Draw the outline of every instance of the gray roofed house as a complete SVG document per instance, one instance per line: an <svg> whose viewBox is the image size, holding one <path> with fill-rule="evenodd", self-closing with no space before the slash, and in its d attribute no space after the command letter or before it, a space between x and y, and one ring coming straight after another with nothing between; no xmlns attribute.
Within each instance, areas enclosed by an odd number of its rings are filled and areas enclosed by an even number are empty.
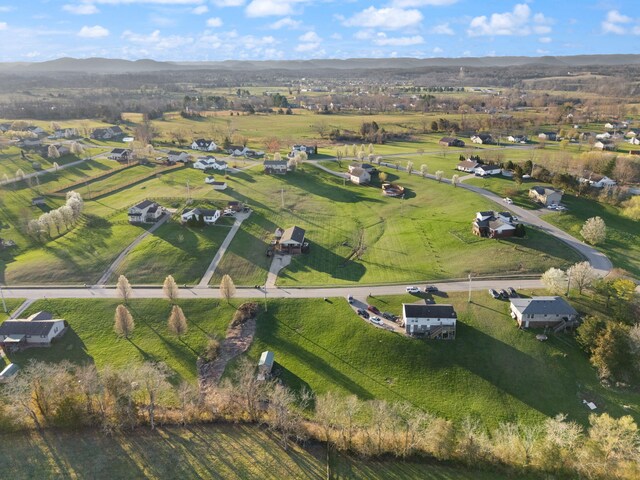
<svg viewBox="0 0 640 480"><path fill-rule="evenodd" d="M552 188L540 186L533 186L529 191L529 197L535 201L540 203L546 206L553 204L557 205L562 201L563 192L559 190Z"/></svg>
<svg viewBox="0 0 640 480"><path fill-rule="evenodd" d="M446 339L454 339L456 334L457 314L452 305L446 304L403 304L403 312L402 314L405 331L408 335L423 335L429 338Z"/></svg>
<svg viewBox="0 0 640 480"><path fill-rule="evenodd" d="M474 171L479 165L478 161L468 159L458 163L456 167L457 170L467 172L474 172Z"/></svg>
<svg viewBox="0 0 640 480"><path fill-rule="evenodd" d="M128 211L128 219L130 223L154 223L164 214L164 209L158 204L150 200L145 200L133 206Z"/></svg>
<svg viewBox="0 0 640 480"><path fill-rule="evenodd" d="M544 327L556 325L564 320L571 321L575 320L579 313L565 300L561 297L557 296L541 296L530 298L515 298L510 300L510 308L511 316L516 319L520 327Z"/></svg>
<svg viewBox="0 0 640 480"><path fill-rule="evenodd" d="M292 254L301 253L303 246L305 243L305 230L297 226L286 228L277 244L277 248L280 252Z"/></svg>
<svg viewBox="0 0 640 480"><path fill-rule="evenodd" d="M28 319L12 319L4 321L0 326L0 345L7 347L25 345L34 345L45 346L50 345L53 339L64 334L68 326L67 322L62 319L44 319L34 320L33 316Z"/></svg>
<svg viewBox="0 0 640 480"><path fill-rule="evenodd" d="M349 172L350 182L361 185L369 183L371 179L370 173L361 167L350 167Z"/></svg>
<svg viewBox="0 0 640 480"><path fill-rule="evenodd" d="M284 174L286 174L288 169L288 162L285 160L265 160L263 164L265 173Z"/></svg>

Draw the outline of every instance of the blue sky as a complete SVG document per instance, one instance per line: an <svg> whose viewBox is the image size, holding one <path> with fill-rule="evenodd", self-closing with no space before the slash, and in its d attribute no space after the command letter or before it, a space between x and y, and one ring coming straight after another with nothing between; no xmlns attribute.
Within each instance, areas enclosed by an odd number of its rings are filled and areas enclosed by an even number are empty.
<svg viewBox="0 0 640 480"><path fill-rule="evenodd" d="M637 0L537 0L533 1L423 0L31 0L24 2L0 1L0 61L40 61L66 56L82 58L96 56L133 59L147 58L184 61L236 59L243 60L373 57L449 57L507 55L560 55L610 53L640 53L640 11Z"/></svg>

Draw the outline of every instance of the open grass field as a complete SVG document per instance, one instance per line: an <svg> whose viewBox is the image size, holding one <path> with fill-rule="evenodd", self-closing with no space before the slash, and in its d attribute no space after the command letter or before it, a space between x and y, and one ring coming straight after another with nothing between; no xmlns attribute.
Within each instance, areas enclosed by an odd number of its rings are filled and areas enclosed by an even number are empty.
<svg viewBox="0 0 640 480"><path fill-rule="evenodd" d="M68 360L75 363L94 363L100 369L105 367L124 368L132 364L147 361L164 361L173 373L172 381L177 384L181 380L196 381L196 358L203 352L210 336L224 338L227 326L235 310L232 306L212 300L199 300L179 301L187 318L189 331L179 340L168 331L167 322L172 305L166 300L131 299L128 306L135 323L135 330L129 340L118 338L113 329L113 319L118 300L96 300L48 299L35 302L24 312L25 317L40 310L50 311L57 317L65 319L70 324L70 330L50 348L37 348L9 354L9 359L20 365L31 359L53 362Z"/></svg>
<svg viewBox="0 0 640 480"><path fill-rule="evenodd" d="M498 472L471 471L463 468L434 463L423 463L418 460L393 460L369 461L331 452L328 466L326 449L323 445L310 444L304 447L294 445L286 451L281 448L274 436L264 429L241 425L199 425L188 427L159 427L153 432L141 429L127 435L107 436L97 431L28 433L6 435L2 438L12 447L0 451L0 461L15 480L59 478L89 478L100 480L200 478L238 480L261 479L305 479L312 480L333 479L498 480L509 478Z"/></svg>
<svg viewBox="0 0 640 480"><path fill-rule="evenodd" d="M0 302L0 321L3 321L9 317L12 311L13 311L23 303L22 299L4 299L7 309L7 313L1 308L2 304Z"/></svg>
<svg viewBox="0 0 640 480"><path fill-rule="evenodd" d="M151 235L146 238L136 247L129 254L111 279L112 284L116 281L118 275L122 274L126 275L130 282L140 284L156 284L162 282L166 275L171 274L179 284L192 284L198 282L229 232L231 225L226 218L220 220L216 225L203 227L189 227L183 226L176 220L171 220L163 225Z"/></svg>
<svg viewBox="0 0 640 480"><path fill-rule="evenodd" d="M579 197L569 194L565 194L562 199L562 203L569 209L562 212L551 212L544 214L542 218L581 240L580 230L587 219L596 216L603 218L607 227L607 239L605 243L596 247L610 258L615 267L625 269L635 276L640 276L640 223L622 215L620 208L595 201L585 197ZM479 186L502 196L510 195L516 205L526 208L540 208L528 198L528 189L535 185L547 186L547 184L536 182L525 182L519 187L513 180L498 176L485 179L478 178L470 179L466 183ZM518 194L512 194L517 190Z"/></svg>
<svg viewBox="0 0 640 480"><path fill-rule="evenodd" d="M306 387L317 393L336 391L369 399L405 400L427 411L457 421L470 417L479 419L489 426L495 426L498 422L518 419L527 422L537 422L546 417L565 412L572 419L585 423L589 412L582 403L583 398L595 399L600 411L607 411L616 416L630 413L621 405L632 405L635 418L640 418L640 394L614 392L602 387L587 358L570 336L551 336L546 343L535 340L536 331L520 331L507 314L508 303L489 298L487 292L474 292L472 304L467 304L467 295L463 293L435 297L438 303L452 303L458 313L457 339L453 341L427 341L409 338L377 328L355 315L344 298L333 298L329 303L322 300L269 300L268 311L259 317L257 333L248 355L256 361L263 350L274 350L279 378L294 388ZM374 298L371 302L384 311L400 314L402 302L413 302L420 299L410 295Z"/></svg>

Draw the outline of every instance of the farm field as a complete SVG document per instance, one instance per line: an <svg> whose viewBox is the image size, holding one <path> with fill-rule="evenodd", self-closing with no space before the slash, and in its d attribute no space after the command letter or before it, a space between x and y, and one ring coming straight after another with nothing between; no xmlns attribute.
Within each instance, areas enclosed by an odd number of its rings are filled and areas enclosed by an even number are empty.
<svg viewBox="0 0 640 480"><path fill-rule="evenodd" d="M317 393L336 391L369 399L405 400L432 413L457 421L469 417L477 419L492 427L501 421L518 420L531 423L565 412L569 418L586 424L589 412L582 403L583 398L594 399L600 408L617 417L629 413L621 405L632 405L632 415L640 419L640 395L603 388L587 358L570 336L554 335L544 344L535 339L536 331L520 331L507 314L508 303L492 299L484 292L474 292L472 304L467 304L467 295L463 293L435 297L438 303L452 303L458 313L457 338L453 341L427 341L408 338L376 327L358 317L343 298L332 298L329 303L322 300L269 300L268 311L259 317L257 333L248 355L255 362L264 350L274 350L279 378L293 388L306 387ZM414 296L375 297L369 301L382 310L400 314L402 302L412 303L420 299Z"/></svg>
<svg viewBox="0 0 640 480"><path fill-rule="evenodd" d="M334 452L328 457L324 445L309 444L304 447L294 445L288 450L283 450L274 435L263 429L254 426L220 424L183 427L158 427L155 432L140 429L127 435L108 436L96 431L89 430L78 432L52 431L10 434L3 437L13 447L2 449L0 460L15 480L38 478L90 478L98 480L199 478L250 479L326 479L376 479L399 478L421 480L502 480L510 477L502 473L477 471L435 463L423 463L417 460L363 460Z"/></svg>
<svg viewBox="0 0 640 480"><path fill-rule="evenodd" d="M31 349L7 355L11 361L20 365L31 359L52 362L67 360L77 364L94 363L100 370L106 367L125 368L133 363L141 363L146 361L165 362L173 374L170 380L177 385L181 380L196 381L196 358L205 350L209 336L224 338L227 326L235 310L233 306L213 300L199 300L179 301L188 322L188 332L180 339L172 335L166 326L172 305L167 300L131 299L128 306L135 323L135 329L129 340L117 337L113 329L115 308L122 301L99 299L94 300L49 299L36 301L24 313L25 317L40 310L46 310L67 321L71 328L63 337L50 348Z"/></svg>

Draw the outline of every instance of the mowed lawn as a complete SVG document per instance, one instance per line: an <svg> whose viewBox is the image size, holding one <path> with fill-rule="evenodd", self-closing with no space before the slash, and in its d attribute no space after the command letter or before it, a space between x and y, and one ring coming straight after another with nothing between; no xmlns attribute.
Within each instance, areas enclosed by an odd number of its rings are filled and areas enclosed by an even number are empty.
<svg viewBox="0 0 640 480"><path fill-rule="evenodd" d="M502 480L510 477L499 472L472 471L462 468L431 463L422 463L418 460L365 460L333 452L328 456L325 446L309 443L304 446L292 445L287 451L281 447L275 435L262 428L250 425L198 425L186 427L159 427L154 431L143 429L124 435L108 435L90 430L79 432L51 431L4 435L5 444L12 447L1 449L0 458L5 470L16 480L55 478L90 478L98 480L205 478L248 480L253 479L305 479L309 480L336 479L386 479L393 478L429 480Z"/></svg>
<svg viewBox="0 0 640 480"><path fill-rule="evenodd" d="M188 333L179 339L170 333L167 327L171 306L166 299L133 299L129 301L129 308L135 323L134 334L128 339L118 338L113 330L115 309L122 301L99 299L86 300L72 299L48 299L34 302L23 315L27 316L41 310L49 311L56 317L65 319L70 325L70 330L50 348L28 349L22 352L9 354L9 359L21 366L31 359L53 362L67 360L77 363L94 363L100 369L107 367L123 368L146 361L165 362L173 372L172 382L177 383L181 380L196 381L196 358L204 352L209 336L224 338L227 326L235 310L233 306L214 300L192 300L179 302L188 321Z"/></svg>
<svg viewBox="0 0 640 480"><path fill-rule="evenodd" d="M263 350L274 350L279 378L292 388L306 387L317 393L336 391L366 399L382 398L392 401L407 401L422 409L456 421L469 417L476 418L491 427L502 421L538 422L543 418L562 413L577 421L586 422L589 411L583 405L582 398L596 399L600 411L608 411L616 416L629 414L621 405L640 406L640 394L614 392L602 387L587 358L569 336L552 336L544 343L535 340L536 331L520 331L507 314L508 303L492 299L484 292L473 292L473 303L468 304L465 292L435 297L438 303L453 303L458 314L457 338L453 341L429 341L414 339L380 329L358 317L343 298L296 300L269 300L268 311L259 317L257 333L248 355L256 362ZM371 299L379 309L400 315L402 302L422 301L415 296L406 295Z"/></svg>
<svg viewBox="0 0 640 480"><path fill-rule="evenodd" d="M607 240L603 244L596 247L610 258L615 267L624 269L636 276L640 276L640 222L628 218L622 215L620 208L595 201L586 197L577 197L571 194L564 194L561 203L566 206L568 210L561 212L555 212L549 211L542 216L544 220L562 229L582 241L580 230L588 218L599 216L604 220L607 227ZM528 190L533 186L537 185L550 186L547 184L531 181L518 186L513 180L502 177L494 177L486 179L471 179L466 182L491 191L501 196L511 195L514 203L522 207L534 209L540 207L528 198ZM513 195L515 189L518 193Z"/></svg>
<svg viewBox="0 0 640 480"><path fill-rule="evenodd" d="M123 274L133 283L150 284L161 283L167 275L171 274L179 284L190 284L197 283L205 272L209 264L216 254L220 246L230 231L231 223L221 218L215 226L193 227L181 226L176 217L163 225L146 238L130 252L110 280L114 284L118 275Z"/></svg>

